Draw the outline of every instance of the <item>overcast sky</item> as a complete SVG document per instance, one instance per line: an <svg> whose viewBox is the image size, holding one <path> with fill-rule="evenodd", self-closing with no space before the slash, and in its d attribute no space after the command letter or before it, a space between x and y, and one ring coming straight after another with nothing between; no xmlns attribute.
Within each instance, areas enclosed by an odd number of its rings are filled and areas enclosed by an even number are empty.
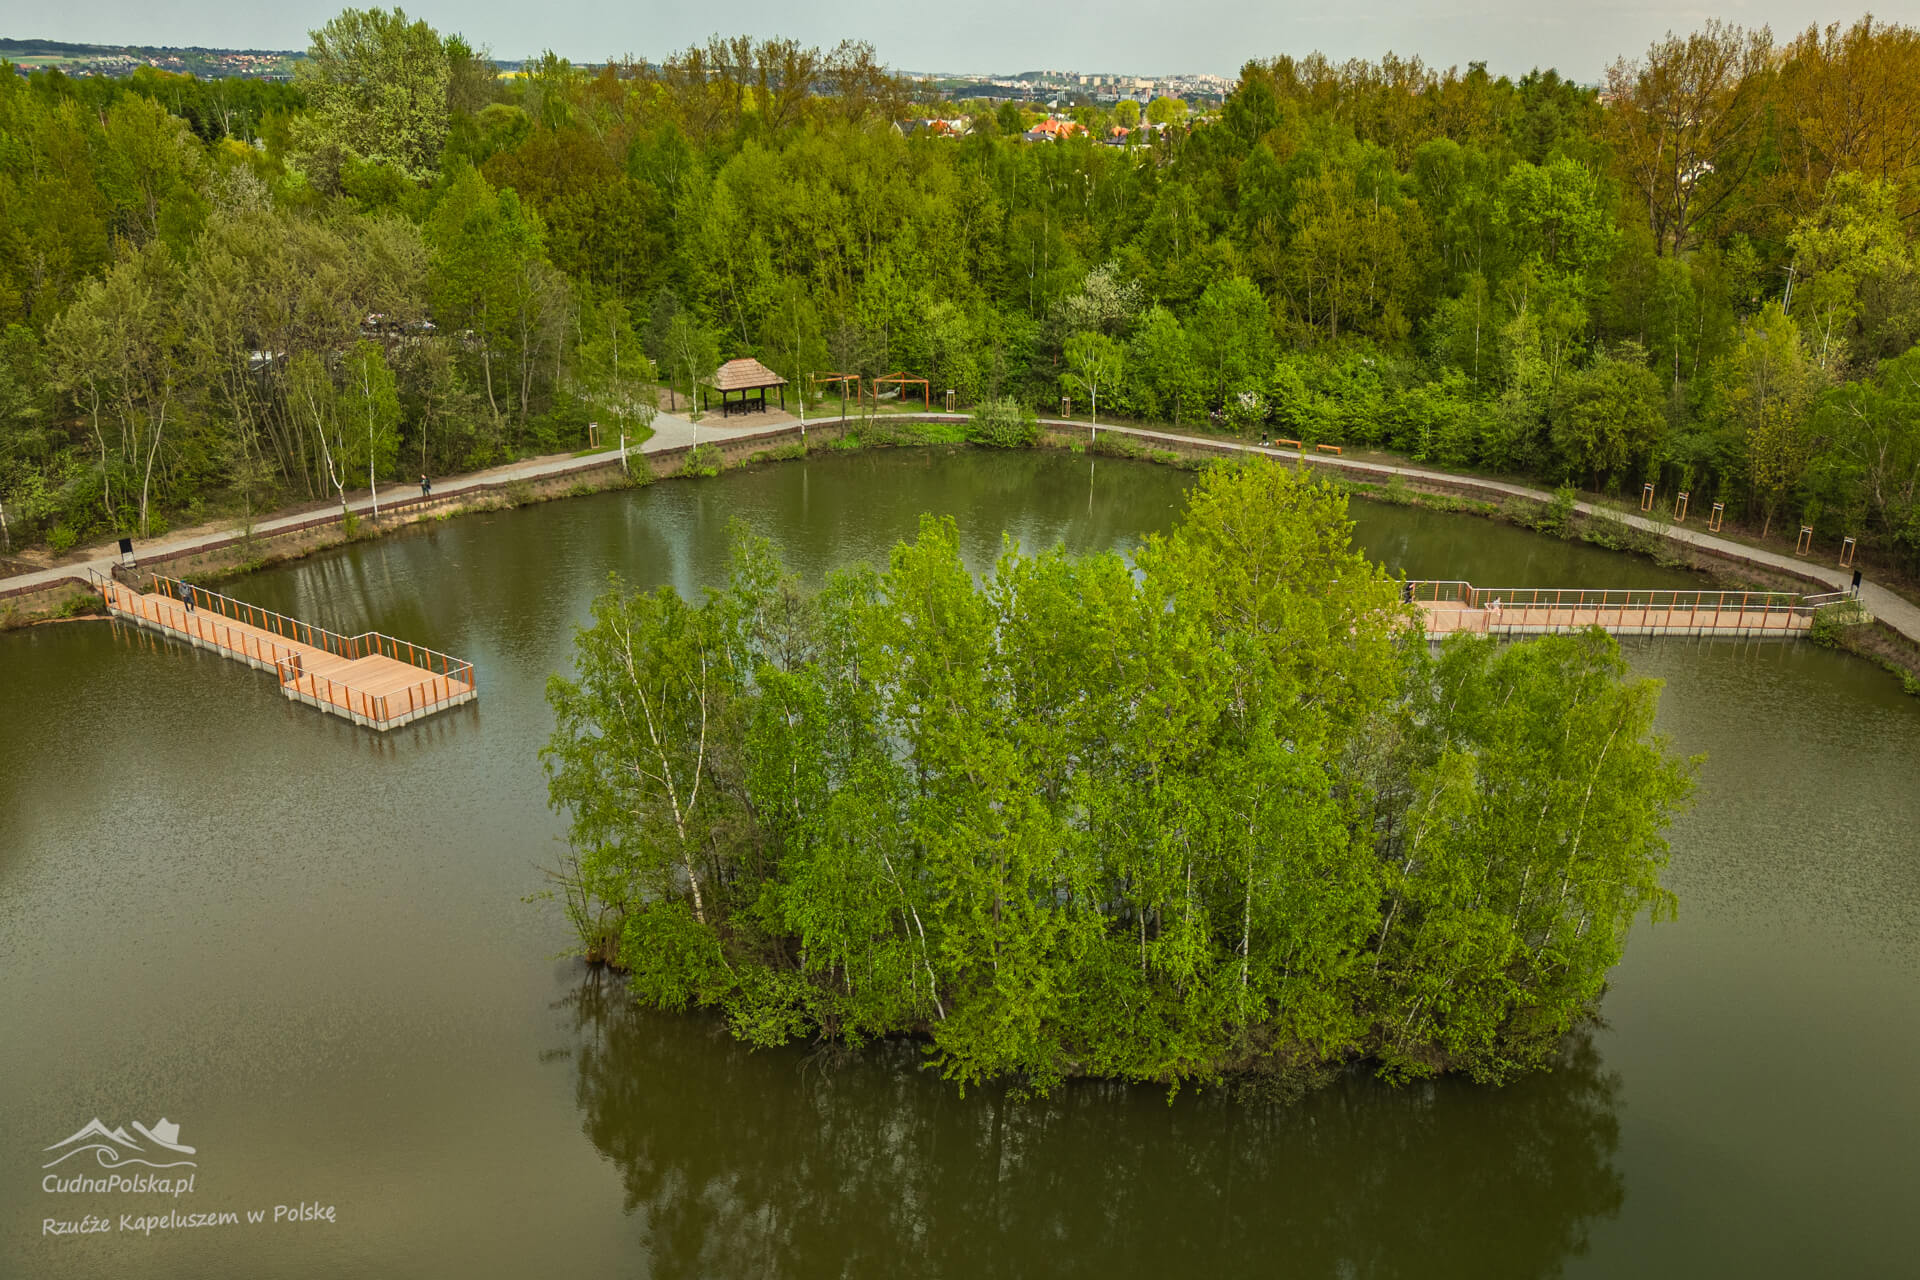
<svg viewBox="0 0 1920 1280"><path fill-rule="evenodd" d="M888 64L913 71L1014 71L1048 69L1152 74L1182 71L1233 74L1247 58L1321 50L1335 57L1376 57L1388 49L1446 67L1484 59L1497 74L1553 66L1574 79L1593 82L1616 56L1637 54L1668 30L1689 31L1712 15L1750 26L1771 25L1777 37L1819 23L1855 21L1863 8L1824 0L1729 0L1707 7L1683 7L1614 0L1187 0L1171 4L1139 0L959 0L944 4L898 0L708 0L704 3L596 3L592 0L422 0L405 8L443 31L460 31L504 59L528 56L549 48L580 62L630 53L651 59L715 32L787 36L828 47L846 37L870 40ZM306 32L342 8L338 0L280 0L267 4L217 4L202 0L94 0L56 5L0 0L0 35L86 42L286 49L306 46ZM1883 21L1920 23L1920 0L1893 0L1874 9Z"/></svg>

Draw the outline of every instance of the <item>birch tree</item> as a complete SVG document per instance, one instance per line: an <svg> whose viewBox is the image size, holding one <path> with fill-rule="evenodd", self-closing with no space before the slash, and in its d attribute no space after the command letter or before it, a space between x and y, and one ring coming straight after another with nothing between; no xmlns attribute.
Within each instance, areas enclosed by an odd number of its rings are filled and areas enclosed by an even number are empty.
<svg viewBox="0 0 1920 1280"><path fill-rule="evenodd" d="M1359 1060L1401 1079L1457 1070L1493 1082L1554 1062L1564 1035L1593 1010L1635 918L1669 913L1663 828L1689 789L1689 772L1650 731L1658 686L1629 681L1615 645L1601 633L1504 647L1467 640L1431 660L1394 583L1352 548L1343 494L1287 468L1264 463L1203 474L1179 526L1132 557L1025 554L1009 541L984 580L969 571L954 522L931 518L878 569L841 570L811 597L739 530L729 585L693 605L672 591L607 593L577 640L574 674L549 683L557 727L544 754L552 803L568 813L572 860L557 875L588 954L629 971L637 998L659 1007L711 1006L750 1044L920 1034L941 1072L964 1085L1005 1077L1040 1091L1078 1074L1172 1083L1240 1075L1295 1090Z"/></svg>

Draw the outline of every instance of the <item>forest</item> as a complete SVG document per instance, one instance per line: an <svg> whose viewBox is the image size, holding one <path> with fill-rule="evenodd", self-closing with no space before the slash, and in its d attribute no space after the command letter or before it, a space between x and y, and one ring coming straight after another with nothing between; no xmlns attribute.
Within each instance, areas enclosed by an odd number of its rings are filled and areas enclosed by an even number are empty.
<svg viewBox="0 0 1920 1280"><path fill-rule="evenodd" d="M1422 462L1633 494L1646 479L1719 502L1757 532L1801 521L1856 533L1879 563L1920 573L1920 291L1911 237L1920 193L1920 32L1870 19L1781 37L1716 21L1619 58L1595 87L1540 70L1517 79L1390 55L1372 63L1286 55L1249 61L1222 108L1198 114L1176 101L1071 108L1083 135L1027 141L1041 114L1012 103L939 101L852 41L826 51L774 38L721 38L672 54L583 67L548 54L502 77L486 52L394 10L346 10L319 31L290 86L140 73L124 81L0 73L0 549L84 541L331 498L368 483L583 446L589 418L642 432L663 386L685 390L721 359L752 354L797 383L816 370L915 373L969 405L1004 397L1051 409L1061 397L1142 422L1387 449ZM924 116L964 122L962 129L914 129Z"/></svg>
<svg viewBox="0 0 1920 1280"><path fill-rule="evenodd" d="M574 672L549 681L556 726L544 755L552 804L569 816L570 857L551 876L587 956L625 969L642 1004L716 1009L748 1044L918 1036L941 1071L962 1086L1006 1077L1038 1091L1087 1075L1166 1084L1236 1082L1291 1094L1359 1061L1398 1081L1453 1071L1496 1082L1551 1064L1597 1003L1637 916L1670 914L1665 826L1691 792L1691 768L1652 733L1658 682L1629 679L1615 642L1599 630L1508 645L1463 635L1433 656L1396 582L1352 547L1345 492L1272 461L1203 472L1174 531L1127 556L1005 550L983 581L961 562L954 523L928 517L883 569L847 567L809 594L739 527L729 585L690 603L672 589L607 591L576 638Z"/></svg>

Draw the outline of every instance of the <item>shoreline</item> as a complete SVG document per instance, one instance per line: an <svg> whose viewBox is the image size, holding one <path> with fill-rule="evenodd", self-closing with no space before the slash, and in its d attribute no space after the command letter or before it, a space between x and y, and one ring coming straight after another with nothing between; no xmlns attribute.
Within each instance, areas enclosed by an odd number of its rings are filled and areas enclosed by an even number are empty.
<svg viewBox="0 0 1920 1280"><path fill-rule="evenodd" d="M798 459L823 450L859 451L952 444L951 439L929 439L925 427L964 424L968 415L934 413L776 423L741 428L709 425L693 459L692 423L663 414L655 421L669 428L622 458L619 450L547 460L449 482L429 496L387 501L377 519L364 498L360 510L307 511L158 552L136 562L210 584L344 545L451 518L774 462ZM1192 469L1233 456L1258 456L1325 470L1357 498L1503 521L1547 534L1702 572L1732 587L1844 589L1851 575L1584 501L1557 503L1553 494L1512 483L1120 425L1098 427L1070 420L1041 418L1038 448ZM87 570L106 571L118 558L110 555L0 580L0 630L99 615ZM1862 584L1872 622L1843 629L1832 644L1901 677L1906 691L1920 697L1920 611L1885 588Z"/></svg>

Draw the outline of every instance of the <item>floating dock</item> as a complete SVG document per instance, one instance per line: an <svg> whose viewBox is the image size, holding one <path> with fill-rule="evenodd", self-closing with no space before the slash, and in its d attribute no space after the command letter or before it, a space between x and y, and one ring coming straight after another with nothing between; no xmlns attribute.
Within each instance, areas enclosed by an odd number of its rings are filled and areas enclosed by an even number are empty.
<svg viewBox="0 0 1920 1280"><path fill-rule="evenodd" d="M1595 625L1615 635L1657 635L1711 637L1791 637L1809 633L1817 610L1848 598L1841 592L1813 595L1752 591L1484 588L1462 581L1423 581L1407 581L1407 599L1421 610L1428 638L1437 640L1458 632L1512 637L1583 631Z"/></svg>
<svg viewBox="0 0 1920 1280"><path fill-rule="evenodd" d="M475 699L473 666L466 661L379 633L345 636L163 575L149 575L144 590L96 575L95 582L113 616L273 673L286 697L384 732Z"/></svg>

